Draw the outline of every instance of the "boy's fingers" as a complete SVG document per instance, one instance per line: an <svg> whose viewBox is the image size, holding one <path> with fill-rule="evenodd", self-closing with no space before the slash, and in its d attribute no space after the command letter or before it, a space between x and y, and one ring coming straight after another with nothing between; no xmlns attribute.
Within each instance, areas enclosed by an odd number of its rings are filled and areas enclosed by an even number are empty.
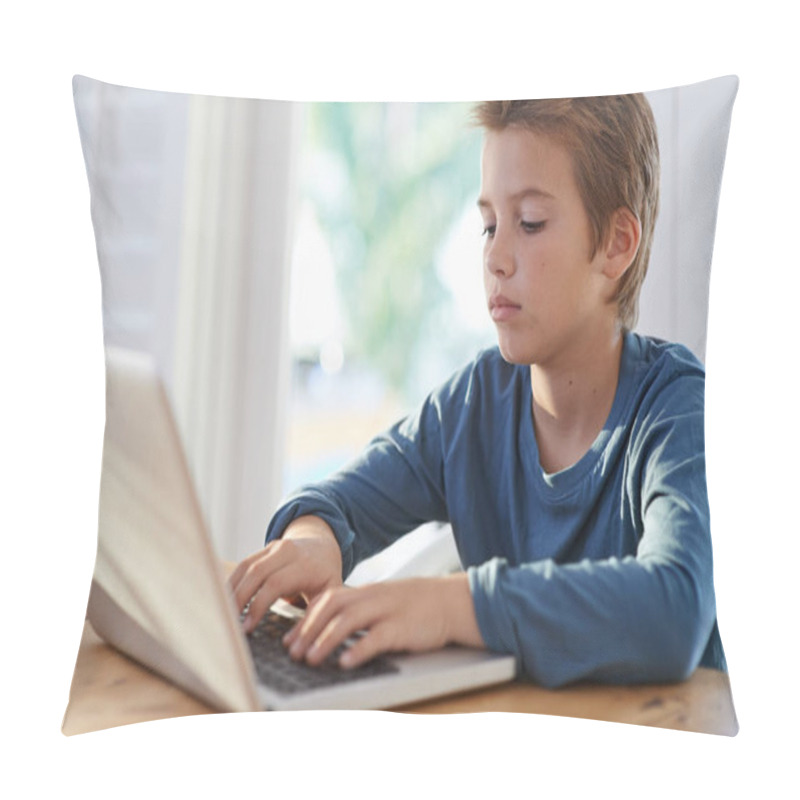
<svg viewBox="0 0 800 800"><path fill-rule="evenodd" d="M337 613L338 605L336 601L337 590L326 590L319 595L311 602L303 619L285 636L284 643L289 649L291 657L299 661L305 658L309 649L317 640L333 615Z"/></svg>
<svg viewBox="0 0 800 800"><path fill-rule="evenodd" d="M256 589L250 594L248 599L250 604L243 624L246 632L250 632L258 623L271 606L280 598L294 595L300 590L303 579L303 572L293 561L268 574L265 578L261 579Z"/></svg>
<svg viewBox="0 0 800 800"><path fill-rule="evenodd" d="M391 643L392 639L390 626L386 624L379 624L374 626L363 636L358 638L344 651L339 660L340 666L346 669L355 668L367 662L373 658L392 649Z"/></svg>
<svg viewBox="0 0 800 800"><path fill-rule="evenodd" d="M232 591L235 593L237 587L250 567L253 561L257 559L260 553L254 553L249 556L238 563L228 578L227 582Z"/></svg>
<svg viewBox="0 0 800 800"><path fill-rule="evenodd" d="M341 644L352 635L368 627L376 621L376 610L365 603L360 593L350 589L343 588L335 591L326 592L313 604L313 608L289 642L291 657L298 659L304 658L312 665L321 663Z"/></svg>
<svg viewBox="0 0 800 800"><path fill-rule="evenodd" d="M279 590L282 580L279 574L271 574L267 580L263 581L257 589L241 607L240 611L247 605L247 613L243 621L243 627L246 633L252 631L270 607L280 595Z"/></svg>
<svg viewBox="0 0 800 800"><path fill-rule="evenodd" d="M260 583L268 574L270 569L276 566L272 557L272 549L267 547L240 562L230 577L228 582L240 611L256 592Z"/></svg>
<svg viewBox="0 0 800 800"><path fill-rule="evenodd" d="M272 543L259 552L256 557L242 563L242 569L236 582L231 581L231 585L239 612L266 586L270 588L268 594L272 594L272 602L284 594L296 594L304 589L302 574L298 574L299 569L286 548L271 545L276 543ZM277 584L274 577L290 569L288 573L281 575L279 591L277 595L270 589Z"/></svg>

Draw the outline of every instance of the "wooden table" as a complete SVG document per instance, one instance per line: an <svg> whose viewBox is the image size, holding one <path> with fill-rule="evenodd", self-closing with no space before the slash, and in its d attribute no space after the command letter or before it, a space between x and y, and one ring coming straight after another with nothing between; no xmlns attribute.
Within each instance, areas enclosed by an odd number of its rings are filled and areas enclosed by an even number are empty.
<svg viewBox="0 0 800 800"><path fill-rule="evenodd" d="M431 713L442 714L490 711L533 713L626 723L733 736L738 729L728 677L723 672L700 668L686 683L624 687L584 684L556 690L547 690L529 683L518 682L394 709L406 713ZM68 735L93 731L144 721L215 712L211 708L106 645L87 621L78 655L63 732Z"/></svg>

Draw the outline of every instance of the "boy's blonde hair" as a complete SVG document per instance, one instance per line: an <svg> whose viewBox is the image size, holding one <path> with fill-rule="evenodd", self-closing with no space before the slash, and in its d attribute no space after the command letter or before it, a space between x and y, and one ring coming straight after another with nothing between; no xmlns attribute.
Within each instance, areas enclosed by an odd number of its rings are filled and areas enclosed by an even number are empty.
<svg viewBox="0 0 800 800"><path fill-rule="evenodd" d="M551 136L567 149L572 159L576 181L592 228L592 257L608 236L612 215L619 208L626 207L637 216L641 225L641 238L637 254L620 281L615 297L620 321L625 328L634 328L638 313L638 297L648 266L656 217L658 212L660 167L657 133L651 107L643 94L595 97L484 102L475 107L474 116L478 124L490 131L498 131L510 126L522 127L540 135Z"/></svg>

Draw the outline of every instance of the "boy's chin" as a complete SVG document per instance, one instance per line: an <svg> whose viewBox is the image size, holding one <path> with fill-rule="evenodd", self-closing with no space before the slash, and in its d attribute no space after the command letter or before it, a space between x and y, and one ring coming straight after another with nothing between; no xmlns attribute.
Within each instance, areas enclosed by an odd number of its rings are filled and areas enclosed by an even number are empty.
<svg viewBox="0 0 800 800"><path fill-rule="evenodd" d="M535 363L535 357L530 348L521 347L517 344L506 341L500 336L498 339L498 346L503 359L510 364L521 365L530 365Z"/></svg>

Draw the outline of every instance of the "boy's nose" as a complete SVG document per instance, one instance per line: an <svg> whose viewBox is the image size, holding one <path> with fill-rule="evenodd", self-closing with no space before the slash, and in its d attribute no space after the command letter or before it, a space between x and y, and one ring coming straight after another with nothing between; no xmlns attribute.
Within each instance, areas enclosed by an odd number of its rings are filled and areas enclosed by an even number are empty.
<svg viewBox="0 0 800 800"><path fill-rule="evenodd" d="M494 236L489 240L485 253L485 264L488 271L495 276L509 277L515 272L515 267L514 254L507 237L499 232L499 226L495 232Z"/></svg>

